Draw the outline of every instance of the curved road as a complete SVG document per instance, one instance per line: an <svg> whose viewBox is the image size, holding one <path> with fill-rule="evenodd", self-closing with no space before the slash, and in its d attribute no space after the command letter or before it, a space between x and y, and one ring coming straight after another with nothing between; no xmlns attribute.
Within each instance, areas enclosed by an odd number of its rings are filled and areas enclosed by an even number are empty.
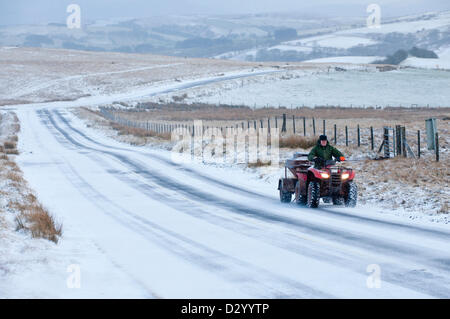
<svg viewBox="0 0 450 319"><path fill-rule="evenodd" d="M230 179L224 174L215 174L213 167L202 167L198 164L186 166L172 163L169 152L125 145L109 139L86 127L68 111L47 109L34 110L18 110L22 128L20 148L24 151L19 159L26 176L43 201L56 214L62 217L66 226L74 225L108 257L111 263L130 275L130 289L144 291L147 297L286 297L291 298L316 297L450 297L450 231L444 226L413 223L397 218L361 212L357 209L333 208L327 205L316 211L279 203L275 189L270 191L256 181ZM373 269L380 270L380 287L370 288L377 274L370 274Z"/></svg>
<svg viewBox="0 0 450 319"><path fill-rule="evenodd" d="M241 74L177 84L162 88L152 88L122 96L94 97L73 102L59 102L8 107L17 111L21 124L19 163L27 179L42 201L64 224L64 240L90 244L90 261L82 270L89 293L78 295L101 297L100 291L119 289L123 295L157 298L345 298L450 297L450 229L442 225L413 222L397 217L354 209L325 207L315 210L279 203L275 187L249 178L238 170L221 169L199 164L179 165L172 162L168 151L125 145L105 137L99 132L89 128L65 108L75 106L90 105L177 91L185 88L257 74ZM72 263L78 263L81 255L69 256ZM114 287L114 281L119 279L119 273L122 287ZM52 297L63 297L71 295L61 294Z"/></svg>

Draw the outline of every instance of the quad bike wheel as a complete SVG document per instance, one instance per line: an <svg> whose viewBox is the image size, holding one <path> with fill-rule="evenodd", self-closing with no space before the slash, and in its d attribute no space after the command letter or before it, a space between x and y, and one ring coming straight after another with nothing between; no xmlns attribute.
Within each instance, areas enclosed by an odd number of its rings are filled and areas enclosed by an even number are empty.
<svg viewBox="0 0 450 319"><path fill-rule="evenodd" d="M303 195L301 195L300 187L300 183L298 180L295 187L296 191L296 195L295 202L299 205L306 205L307 201L307 197Z"/></svg>
<svg viewBox="0 0 450 319"><path fill-rule="evenodd" d="M307 201L307 206L310 208L317 208L319 204L320 196L320 184L317 182L310 182L308 186Z"/></svg>
<svg viewBox="0 0 450 319"><path fill-rule="evenodd" d="M348 207L355 207L357 202L357 185L353 182L349 182L348 185L347 195L345 199L345 206Z"/></svg>
<svg viewBox="0 0 450 319"><path fill-rule="evenodd" d="M332 199L333 205L340 206L344 205L345 203L345 201L343 197L337 197Z"/></svg>
<svg viewBox="0 0 450 319"><path fill-rule="evenodd" d="M281 189L280 190L280 201L283 203L290 203L292 199L292 194L288 192L286 192Z"/></svg>

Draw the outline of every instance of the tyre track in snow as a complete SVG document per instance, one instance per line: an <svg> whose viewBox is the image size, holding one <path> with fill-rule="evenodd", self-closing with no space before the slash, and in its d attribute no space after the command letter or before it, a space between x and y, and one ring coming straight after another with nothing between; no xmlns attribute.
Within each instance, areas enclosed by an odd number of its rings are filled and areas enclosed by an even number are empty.
<svg viewBox="0 0 450 319"><path fill-rule="evenodd" d="M98 204L97 200L92 200L92 196L88 193L83 193L84 188L78 188L80 185L74 177L74 174L71 175L71 172L75 172L72 166L65 162L58 161L52 154L51 150L48 150L37 135L36 138L36 142L42 150L47 150L49 156L52 161L52 165L56 166L60 170L64 176L67 176L67 180L81 193L95 206L100 209L103 213L107 215L111 215L108 210L104 207ZM146 292L149 298L160 298L155 292L139 279L128 271L122 267L103 249L101 247L95 240L92 239L90 240L93 244L109 261L115 268L124 273L130 278L135 285L139 287ZM128 228L133 226L123 220L118 220L122 225ZM48 125L41 118L41 122L48 128ZM114 218L114 215L109 217Z"/></svg>
<svg viewBox="0 0 450 319"><path fill-rule="evenodd" d="M395 252L404 254L408 256L415 251L411 247L401 246L394 246L388 241L383 241L372 239L360 233L354 234L347 232L340 231L331 226L325 227L302 220L301 222L293 218L273 214L272 212L262 209L257 209L219 197L195 188L191 185L180 183L174 180L169 176L160 173L130 159L124 155L108 151L96 149L82 144L75 140L66 132L57 125L50 113L48 113L49 119L58 131L76 146L98 152L110 155L126 165L140 175L164 188L168 188L182 193L188 197L195 198L201 202L208 202L214 206L219 206L236 213L251 216L266 221L278 223L297 228L305 232L311 231L325 236L332 235L331 240L346 240L342 243L360 245L364 248L374 248L383 249L387 252ZM438 265L438 267L447 270L449 265L445 264L443 265ZM416 251L415 254L423 255L421 251Z"/></svg>
<svg viewBox="0 0 450 319"><path fill-rule="evenodd" d="M437 297L444 297L450 295L450 290L442 287L450 287L450 281L443 277L439 278L440 285L429 284L430 273L415 271L410 271L410 269L399 267L394 264L389 264L388 271L384 271L384 280L388 282L433 295ZM263 237L259 234L260 239L284 249L287 249L292 252L310 257L325 262L333 261L334 264L344 267L350 267L356 272L363 274L365 269L357 264L357 260L354 256L336 255L326 251L320 251L314 250L307 246L298 243L294 243L294 240L301 241L303 238L293 236L288 243L273 237ZM154 186L158 186L157 184L149 185L127 177L122 174L118 174L117 178L139 189L145 194L158 193L158 197L170 206L187 213L206 220L214 219L210 222L224 226L228 224L227 228L237 231L236 226L237 220L230 221L218 216L213 216L213 212L207 212L199 207L194 207L197 212L185 209L185 203L182 199L178 204L173 204L177 199L156 191ZM74 129L62 115L58 112L58 118L64 122L69 129L73 129L74 132L95 144L106 148L107 146L97 142L86 136L78 130ZM248 235L249 230L252 226L247 223L243 225L248 229L239 231L241 234ZM130 152L130 150L125 148L110 147L113 149ZM96 160L101 161L100 156ZM101 165L108 165L105 162ZM191 203L190 207L195 204ZM265 230L259 229L260 232ZM257 230L254 235L258 234Z"/></svg>
<svg viewBox="0 0 450 319"><path fill-rule="evenodd" d="M351 237L346 239L351 239L355 241L359 240L360 238ZM139 167L138 172L146 171L145 170L145 169L141 167ZM403 251L401 252L404 253L407 255L411 255L411 252L405 251L407 252ZM82 145L75 141L75 143L78 143L78 146L82 147L86 147L84 146L80 146ZM136 163L133 164L134 168L136 168ZM392 247L390 247L390 250L392 254ZM206 198L201 198L199 199L203 200ZM241 214L242 212L242 207L240 210ZM317 228L313 229L316 231L317 231ZM444 263L445 265L445 260L443 260ZM397 248L397 253L398 251L398 246ZM217 200L216 198L216 202L217 204ZM192 195L191 193L188 194ZM148 191L148 190L149 189L145 190ZM441 265L437 265L440 266L442 266ZM229 208L231 207L226 207ZM74 142L73 140L72 142ZM99 151L98 149L97 151ZM127 160L126 162L128 162ZM128 164L130 164L129 162ZM177 187L179 187L178 185ZM439 264L439 262L437 263ZM395 252L395 249L394 250Z"/></svg>
<svg viewBox="0 0 450 319"><path fill-rule="evenodd" d="M217 272L233 281L250 283L266 293L259 296L265 298L271 297L284 298L300 297L307 298L334 298L331 295L277 274L271 273L264 269L237 259L232 256L225 254L166 229L134 213L122 206L115 203L99 192L82 177L76 171L74 167L66 163L58 163L67 178L84 197L106 215L126 227L131 229L152 243L157 243L166 250L210 272ZM280 286L277 290L276 286L281 285L296 293L286 294ZM161 196L150 196L146 189L145 195L155 200L161 200ZM50 131L51 128L45 123L46 119L40 118ZM130 185L134 185L136 181L132 180ZM129 218L124 218L124 214ZM65 142L60 140L61 144Z"/></svg>
<svg viewBox="0 0 450 319"><path fill-rule="evenodd" d="M316 211L324 215L328 215L340 218L378 225L385 227L389 227L412 231L418 234L436 237L441 239L450 241L450 232L447 232L434 229L428 229L423 227L403 224L390 221L377 219L364 216L360 216L346 212L340 209L336 210L319 207ZM184 172L189 173L191 178L211 183L238 194L245 194L259 199L268 200L266 195L252 191L237 185L231 184L204 174L196 170L190 168L185 165L178 164L174 162L156 154L152 154L138 150L134 151L174 168L182 170ZM106 145L94 140L79 130L73 127L66 118L62 115L60 111L56 110L53 113L72 131L87 140L101 147L122 151L131 152L130 149Z"/></svg>

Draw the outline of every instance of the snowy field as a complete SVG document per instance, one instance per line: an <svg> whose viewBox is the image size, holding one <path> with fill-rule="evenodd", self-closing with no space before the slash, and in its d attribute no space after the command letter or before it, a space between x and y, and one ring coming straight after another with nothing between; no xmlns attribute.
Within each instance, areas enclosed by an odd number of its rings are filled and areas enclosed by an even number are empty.
<svg viewBox="0 0 450 319"><path fill-rule="evenodd" d="M102 95L126 94L133 91L150 89L156 85L176 84L185 81L208 77L217 77L224 74L248 73L273 69L272 65L218 60L194 59L188 59L162 56L114 53L107 53L31 48L8 48L0 48L0 67L2 71L0 78L0 105L8 105L37 102L70 101Z"/></svg>
<svg viewBox="0 0 450 319"><path fill-rule="evenodd" d="M337 106L355 106L359 107L376 106L413 106L448 107L450 99L449 85L450 81L450 72L435 70L407 69L401 69L396 71L386 72L365 72L357 71L321 73L296 76L285 80L281 79L264 82L244 83L240 81L226 85L222 84L187 91L189 102L221 103L261 107L268 106L283 106L287 107L324 105Z"/></svg>

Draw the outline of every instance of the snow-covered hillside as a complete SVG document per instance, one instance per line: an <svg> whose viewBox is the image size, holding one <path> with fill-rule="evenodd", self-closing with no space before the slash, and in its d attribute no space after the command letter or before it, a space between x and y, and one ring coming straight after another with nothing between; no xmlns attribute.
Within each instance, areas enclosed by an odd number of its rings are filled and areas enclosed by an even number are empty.
<svg viewBox="0 0 450 319"><path fill-rule="evenodd" d="M381 107L394 106L419 107L449 107L450 95L449 85L450 81L450 73L446 71L428 70L401 69L389 72L377 72L374 67L341 63L323 63L324 67L318 67L313 71L294 71L283 74L268 75L259 79L236 80L223 83L212 84L204 87L190 89L185 91L188 96L186 101L219 104L245 105L250 107L281 106L289 108L294 107L308 106ZM169 94L165 99L172 99Z"/></svg>
<svg viewBox="0 0 450 319"><path fill-rule="evenodd" d="M310 36L302 36L301 38L283 42L274 46L260 47L240 52L232 52L221 54L218 58L227 58L235 60L263 61L274 60L302 61L343 56L362 56L387 56L400 49L408 50L415 46L427 49L439 51L450 45L450 11L432 13L405 17L383 21L379 28L358 27L341 30ZM412 65L420 67L421 63L413 63ZM446 61L435 64L446 65ZM428 66L434 62L426 62Z"/></svg>

